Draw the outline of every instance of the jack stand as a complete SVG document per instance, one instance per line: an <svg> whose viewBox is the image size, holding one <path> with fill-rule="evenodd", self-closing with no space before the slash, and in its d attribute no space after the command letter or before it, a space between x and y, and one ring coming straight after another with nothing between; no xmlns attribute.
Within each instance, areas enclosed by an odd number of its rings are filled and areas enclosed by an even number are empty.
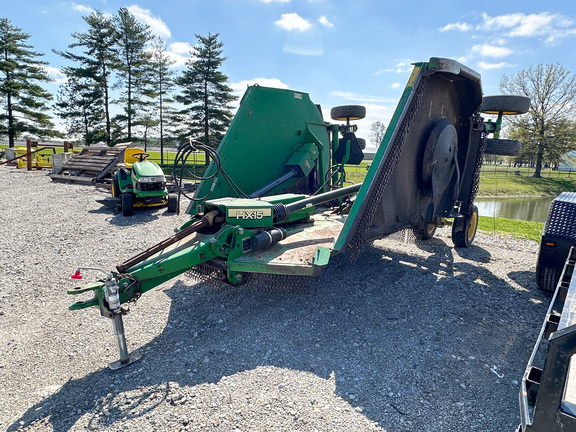
<svg viewBox="0 0 576 432"><path fill-rule="evenodd" d="M113 327L119 350L120 355L120 359L109 364L109 368L112 370L116 370L124 367L135 362L141 358L141 353L137 350L129 354L128 354L124 329L122 315L117 313L112 320Z"/></svg>

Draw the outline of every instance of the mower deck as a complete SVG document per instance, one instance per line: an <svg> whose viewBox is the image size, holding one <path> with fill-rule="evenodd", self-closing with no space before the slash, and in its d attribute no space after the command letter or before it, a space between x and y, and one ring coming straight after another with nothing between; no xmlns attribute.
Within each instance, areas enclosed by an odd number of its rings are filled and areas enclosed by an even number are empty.
<svg viewBox="0 0 576 432"><path fill-rule="evenodd" d="M283 240L264 250L252 252L229 262L230 268L235 271L312 276L319 276L322 269L328 262L334 244L344 225L346 217L333 215L328 212L313 215L309 223L301 223L292 229L296 231Z"/></svg>

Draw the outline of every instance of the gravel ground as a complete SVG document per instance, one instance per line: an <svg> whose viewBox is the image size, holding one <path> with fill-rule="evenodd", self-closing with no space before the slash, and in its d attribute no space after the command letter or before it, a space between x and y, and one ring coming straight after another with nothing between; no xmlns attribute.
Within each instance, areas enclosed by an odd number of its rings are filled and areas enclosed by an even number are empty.
<svg viewBox="0 0 576 432"><path fill-rule="evenodd" d="M317 292L308 295L268 294L245 287L214 290L185 278L172 280L144 295L124 319L129 350L140 349L142 360L116 372L106 368L118 356L110 320L101 318L97 310L70 311L66 308L77 299L65 293L72 284L69 276L78 265L96 265L109 269L125 259L171 235L189 217L166 214L165 209L142 211L127 219L94 201L106 193L92 187L52 183L45 171L28 172L1 165L0 172L3 188L0 231L2 256L0 279L0 429L36 431L198 431L513 431L519 422L517 395L520 380L550 299L538 291L533 279L538 243L482 234L469 249L453 249L448 228L426 243L406 242L399 236L367 244L359 260L351 264L345 256L335 258L321 278Z"/></svg>

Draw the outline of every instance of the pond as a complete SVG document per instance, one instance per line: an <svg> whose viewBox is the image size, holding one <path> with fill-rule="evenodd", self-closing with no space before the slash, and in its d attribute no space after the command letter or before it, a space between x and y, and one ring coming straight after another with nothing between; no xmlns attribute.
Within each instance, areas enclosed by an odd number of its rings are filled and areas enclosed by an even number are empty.
<svg viewBox="0 0 576 432"><path fill-rule="evenodd" d="M553 198L516 198L476 198L474 202L478 206L480 216L492 216L505 218L539 222L545 222L549 211L549 206Z"/></svg>

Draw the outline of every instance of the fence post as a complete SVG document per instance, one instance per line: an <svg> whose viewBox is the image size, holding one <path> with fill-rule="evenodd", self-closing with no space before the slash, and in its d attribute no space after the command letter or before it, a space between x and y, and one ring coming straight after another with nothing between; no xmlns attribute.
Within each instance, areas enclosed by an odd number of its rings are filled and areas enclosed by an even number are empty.
<svg viewBox="0 0 576 432"><path fill-rule="evenodd" d="M31 153L32 141L28 139L27 141L26 139L27 157L26 155L27 165L27 171L31 171L32 169L32 157Z"/></svg>

